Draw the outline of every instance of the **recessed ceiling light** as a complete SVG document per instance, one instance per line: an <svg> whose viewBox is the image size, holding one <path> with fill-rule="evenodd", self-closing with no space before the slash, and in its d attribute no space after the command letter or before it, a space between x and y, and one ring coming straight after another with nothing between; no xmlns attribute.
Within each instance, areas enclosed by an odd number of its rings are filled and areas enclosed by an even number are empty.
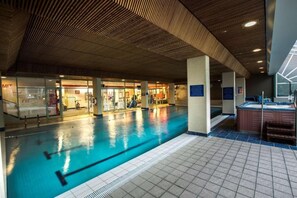
<svg viewBox="0 0 297 198"><path fill-rule="evenodd" d="M48 80L50 82L53 80Z"/></svg>
<svg viewBox="0 0 297 198"><path fill-rule="evenodd" d="M246 27L251 27L257 24L257 21L250 21L246 23L245 22L243 26Z"/></svg>
<svg viewBox="0 0 297 198"><path fill-rule="evenodd" d="M59 77L63 78L65 76L63 75L59 75Z"/></svg>
<svg viewBox="0 0 297 198"><path fill-rule="evenodd" d="M227 33L227 30L223 30L222 33Z"/></svg>
<svg viewBox="0 0 297 198"><path fill-rule="evenodd" d="M158 83L159 83L159 81L155 82Z"/></svg>
<svg viewBox="0 0 297 198"><path fill-rule="evenodd" d="M7 78L8 77L2 76L0 77L3 79Z"/></svg>
<svg viewBox="0 0 297 198"><path fill-rule="evenodd" d="M259 67L260 70L264 69L264 67Z"/></svg>
<svg viewBox="0 0 297 198"><path fill-rule="evenodd" d="M252 51L254 52L260 52L262 50L259 48L257 48Z"/></svg>
<svg viewBox="0 0 297 198"><path fill-rule="evenodd" d="M122 81L125 81L125 79L122 79Z"/></svg>
<svg viewBox="0 0 297 198"><path fill-rule="evenodd" d="M260 71L260 73L264 73L264 71Z"/></svg>
<svg viewBox="0 0 297 198"><path fill-rule="evenodd" d="M261 60L257 61L257 63L264 63L262 62L264 61Z"/></svg>
<svg viewBox="0 0 297 198"><path fill-rule="evenodd" d="M217 80L220 82L222 80Z"/></svg>

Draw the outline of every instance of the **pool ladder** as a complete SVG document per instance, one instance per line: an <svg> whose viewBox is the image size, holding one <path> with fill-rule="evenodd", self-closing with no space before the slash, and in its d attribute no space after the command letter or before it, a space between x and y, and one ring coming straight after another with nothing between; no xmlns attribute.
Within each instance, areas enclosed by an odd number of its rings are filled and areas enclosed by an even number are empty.
<svg viewBox="0 0 297 198"><path fill-rule="evenodd" d="M24 127L26 130L28 125L27 118L25 115L24 120ZM40 120L39 113L37 116L37 126L39 129L41 121Z"/></svg>

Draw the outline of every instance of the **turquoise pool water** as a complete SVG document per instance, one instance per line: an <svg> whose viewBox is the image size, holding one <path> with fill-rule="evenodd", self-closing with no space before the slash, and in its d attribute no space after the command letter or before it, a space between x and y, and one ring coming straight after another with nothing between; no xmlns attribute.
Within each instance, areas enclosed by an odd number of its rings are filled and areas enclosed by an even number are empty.
<svg viewBox="0 0 297 198"><path fill-rule="evenodd" d="M173 138L186 131L188 119L187 108L181 107L169 107L145 111L128 112L120 114L112 114L100 119L91 119L56 125L40 129L41 133L22 135L16 138L6 138L7 156L7 174L8 198L40 198L53 197L62 193L107 171ZM59 173L65 181L58 178Z"/></svg>

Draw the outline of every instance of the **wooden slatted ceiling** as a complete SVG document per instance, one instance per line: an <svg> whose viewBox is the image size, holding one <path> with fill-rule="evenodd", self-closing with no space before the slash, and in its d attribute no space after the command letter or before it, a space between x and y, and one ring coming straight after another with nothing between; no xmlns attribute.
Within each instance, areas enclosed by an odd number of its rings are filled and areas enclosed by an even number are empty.
<svg viewBox="0 0 297 198"><path fill-rule="evenodd" d="M43 18L32 16L30 19L20 55L20 61L24 62L40 64L59 65L78 67L86 67L86 68L112 72L131 72L142 73L144 72L148 75L152 75L162 77L167 77L173 79L185 78L186 74L185 66L185 62L175 60L153 53L140 49L136 49L131 45L115 41L103 36L92 34L52 21Z"/></svg>
<svg viewBox="0 0 297 198"><path fill-rule="evenodd" d="M141 16L134 13L113 1L108 0L98 1L88 1L84 0L76 1L63 1L59 0L53 1L21 0L2 0L2 3L21 9L30 13L55 22L78 29L91 34L84 34L87 36L94 34L107 37L124 43L133 45L137 47L137 51L140 48L168 57L175 60L184 60L190 57L200 56L201 52L188 43L181 40L164 30L147 21ZM230 68L236 68L239 73L243 75L248 75L248 74L243 67L235 66L230 67L234 61L234 58L225 58L225 61ZM159 19L161 24L169 21L167 17L165 21L160 17L162 13L158 13L152 9L148 13L152 18ZM208 37L209 34L200 38L198 33L194 39L200 39L200 45L204 48L208 48L203 39ZM222 50L221 57L228 57L228 52ZM185 35L191 35L191 31L188 31ZM172 6L169 6L169 12L172 11ZM26 57L28 57L30 53L26 53ZM193 18L191 18L191 25L193 22ZM210 44L213 42L205 40ZM153 4L153 0L148 2ZM84 57L86 59L92 57ZM189 29L193 32L194 29ZM156 67L152 65L149 67ZM197 22L195 18L194 22ZM64 50L62 53L66 53Z"/></svg>
<svg viewBox="0 0 297 198"><path fill-rule="evenodd" d="M0 44L1 42L0 49L0 69L3 71L7 70L9 67L15 63L23 38L23 36L25 32L26 25L29 18L29 14L23 13L14 9L7 9L0 6Z"/></svg>
<svg viewBox="0 0 297 198"><path fill-rule="evenodd" d="M223 43L238 60L252 73L259 73L259 66L266 66L265 49L265 1L261 0L225 0L221 1L215 0L206 0L208 1L200 0L180 0L210 31L213 34L217 37L219 41ZM242 28L242 24L252 20L258 20L258 25L251 28ZM258 48L263 50L258 53L253 53L252 50ZM258 60L263 60L262 64L257 63Z"/></svg>
<svg viewBox="0 0 297 198"><path fill-rule="evenodd" d="M115 0L115 2L128 9L140 16L151 22L157 26L181 39L187 43L221 63L240 74L248 78L250 74L241 64L219 41L198 21L196 17L191 14L179 1L175 0L149 0L151 1L143 0Z"/></svg>
<svg viewBox="0 0 297 198"><path fill-rule="evenodd" d="M182 60L190 57L202 55L198 50L190 46L186 43L166 32L140 17L134 14L110 0L94 1L62 1L58 0L48 1L45 3L40 3L44 1L31 0L17 1L9 1L11 5L42 17L47 18L90 33L96 33L100 35L104 35L110 38L137 46L168 57L178 60Z"/></svg>

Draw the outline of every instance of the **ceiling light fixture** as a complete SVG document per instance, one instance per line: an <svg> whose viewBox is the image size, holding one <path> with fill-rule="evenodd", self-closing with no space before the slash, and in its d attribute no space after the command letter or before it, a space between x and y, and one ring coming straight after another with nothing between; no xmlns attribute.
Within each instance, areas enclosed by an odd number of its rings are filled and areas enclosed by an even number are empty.
<svg viewBox="0 0 297 198"><path fill-rule="evenodd" d="M257 61L257 63L264 63L262 62L264 61L261 60Z"/></svg>
<svg viewBox="0 0 297 198"><path fill-rule="evenodd" d="M252 51L254 52L259 52L263 49L257 48Z"/></svg>
<svg viewBox="0 0 297 198"><path fill-rule="evenodd" d="M159 81L155 82L158 83L159 83Z"/></svg>
<svg viewBox="0 0 297 198"><path fill-rule="evenodd" d="M0 77L3 79L7 78L8 77L2 76Z"/></svg>
<svg viewBox="0 0 297 198"><path fill-rule="evenodd" d="M59 75L59 77L63 78L65 76L63 75Z"/></svg>
<svg viewBox="0 0 297 198"><path fill-rule="evenodd" d="M244 23L244 25L243 26L247 28L250 27L255 26L257 23L257 21L251 21Z"/></svg>
<svg viewBox="0 0 297 198"><path fill-rule="evenodd" d="M264 69L264 67L259 67L260 70Z"/></svg>
<svg viewBox="0 0 297 198"><path fill-rule="evenodd" d="M125 81L125 79L122 79L122 81Z"/></svg>
<svg viewBox="0 0 297 198"><path fill-rule="evenodd" d="M260 73L264 73L264 71L260 71Z"/></svg>

